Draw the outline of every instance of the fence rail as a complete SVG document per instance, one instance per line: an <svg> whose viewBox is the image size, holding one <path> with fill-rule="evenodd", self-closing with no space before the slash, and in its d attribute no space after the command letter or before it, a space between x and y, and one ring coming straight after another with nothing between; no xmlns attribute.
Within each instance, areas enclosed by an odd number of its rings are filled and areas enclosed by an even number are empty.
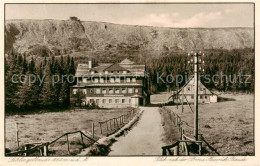
<svg viewBox="0 0 260 166"><path fill-rule="evenodd" d="M126 123L128 123L131 118L135 115L137 110L135 109L134 109L130 111L127 111L127 113L114 118L113 118L103 121L97 122L99 123L100 133L100 134L104 134L104 132L105 130L108 135L112 133Z"/></svg>
<svg viewBox="0 0 260 166"><path fill-rule="evenodd" d="M189 148L189 144L194 144L198 145L198 149L197 153L198 155L202 155L202 141L197 141L193 138L189 136L188 137L186 133L185 135L185 131L184 126L190 128L194 128L191 126L189 126L187 122L183 121L179 115L170 110L165 107L163 107L162 110L168 114L171 121L173 125L178 127L179 140L174 143L174 144L162 147L162 155L165 156L168 154L168 155L173 156L178 156L182 153L189 156L191 153L191 149ZM173 152L170 150L173 149Z"/></svg>
<svg viewBox="0 0 260 166"><path fill-rule="evenodd" d="M64 134L50 142L30 143L25 143L24 150L6 153L6 156L19 156L21 155L26 156L30 154L34 153L38 151L39 152L41 156L48 156L49 154L49 149L48 151L49 146L53 144L59 140L64 137L66 137L67 147L67 151L69 155L70 153L70 146L69 135L78 134L79 132L80 136L80 139L83 146L84 142L84 137L91 141L91 145L95 143L99 143L95 140L94 129L94 123L91 119L92 123L92 131L91 136L86 135L85 133L79 130L79 131L68 132ZM127 122L129 122L132 117L136 114L137 110L133 109L134 110L129 111L125 114L121 115L118 117L112 118L104 121L98 122L100 127L100 133L102 134L104 129L102 129L102 125L104 124L106 125L106 129L108 133L109 134L115 130L116 129L118 129Z"/></svg>

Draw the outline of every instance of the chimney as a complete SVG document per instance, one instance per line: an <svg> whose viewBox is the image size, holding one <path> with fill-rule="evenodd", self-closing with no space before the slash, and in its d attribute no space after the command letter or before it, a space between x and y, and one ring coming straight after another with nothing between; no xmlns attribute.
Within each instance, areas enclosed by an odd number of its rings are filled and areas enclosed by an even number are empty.
<svg viewBox="0 0 260 166"><path fill-rule="evenodd" d="M92 68L92 62L93 61L89 60L89 68Z"/></svg>

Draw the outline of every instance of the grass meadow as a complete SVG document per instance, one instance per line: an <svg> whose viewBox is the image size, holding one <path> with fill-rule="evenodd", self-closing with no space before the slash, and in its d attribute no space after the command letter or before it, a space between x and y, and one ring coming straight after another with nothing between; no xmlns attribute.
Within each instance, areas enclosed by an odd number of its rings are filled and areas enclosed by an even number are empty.
<svg viewBox="0 0 260 166"><path fill-rule="evenodd" d="M254 155L254 130L253 126L254 122L254 96L251 94L245 94L223 93L218 95L224 99L220 102L207 104L199 104L199 134L203 134L203 136L210 145L217 150L220 155ZM194 126L194 119L193 114L190 110L189 106L185 104L183 112L182 111L181 106L167 106L181 117L183 121L187 122L189 126ZM193 136L193 128L187 126L185 129L186 134ZM216 155L215 152L208 151L205 155ZM191 106L194 111L193 105L191 105ZM175 137L173 136L168 136L169 137Z"/></svg>
<svg viewBox="0 0 260 166"><path fill-rule="evenodd" d="M19 132L18 134L21 148L26 143L50 142L62 135L66 133L80 130L87 135L91 136L92 124L91 120L95 121L94 122L95 139L105 136L108 132L104 126L102 126L103 130L102 135L100 132L99 121L104 121L109 119L118 117L122 115L131 110L131 108L118 108L114 109L98 109L88 110L84 109L78 110L69 110L61 112L49 112L37 114L19 115L6 116L5 121L5 144L6 148L12 151L16 151L18 147L16 139L16 123L18 123L18 128ZM67 151L67 147L66 136L49 147L49 149L54 156L61 155L69 155ZM69 135L71 153L69 154L71 155L79 153L83 146L81 142L80 134ZM84 143L90 143L88 139L84 138Z"/></svg>

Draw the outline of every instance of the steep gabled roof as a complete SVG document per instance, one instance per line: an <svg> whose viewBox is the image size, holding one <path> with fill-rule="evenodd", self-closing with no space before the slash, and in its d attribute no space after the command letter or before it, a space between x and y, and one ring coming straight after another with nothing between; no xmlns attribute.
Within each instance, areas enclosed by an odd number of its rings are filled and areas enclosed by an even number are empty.
<svg viewBox="0 0 260 166"><path fill-rule="evenodd" d="M126 58L127 59L125 59L118 64L133 64L135 63L130 60Z"/></svg>
<svg viewBox="0 0 260 166"><path fill-rule="evenodd" d="M193 79L194 81L194 76L191 76L185 84L179 89L175 95L179 94ZM198 81L198 85L200 86L201 85L206 88L206 90L210 92L212 94L216 94L212 92L199 80Z"/></svg>
<svg viewBox="0 0 260 166"><path fill-rule="evenodd" d="M114 64L104 69L104 71L126 71L126 69L122 67L118 64Z"/></svg>

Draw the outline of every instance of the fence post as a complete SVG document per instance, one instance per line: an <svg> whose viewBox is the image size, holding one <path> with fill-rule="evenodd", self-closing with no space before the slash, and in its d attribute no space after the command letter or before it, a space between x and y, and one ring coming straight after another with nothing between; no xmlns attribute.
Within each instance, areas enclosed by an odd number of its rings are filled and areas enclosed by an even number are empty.
<svg viewBox="0 0 260 166"><path fill-rule="evenodd" d="M19 134L18 136L19 132L18 127L18 123L16 123L16 139L18 147L19 150Z"/></svg>
<svg viewBox="0 0 260 166"><path fill-rule="evenodd" d="M92 137L93 139L95 135L94 132L94 122L92 120Z"/></svg>
<svg viewBox="0 0 260 166"><path fill-rule="evenodd" d="M40 156L43 156L43 150L42 146L39 150L40 152Z"/></svg>
<svg viewBox="0 0 260 166"><path fill-rule="evenodd" d="M115 118L113 118L114 125L114 129L116 129L116 125Z"/></svg>
<svg viewBox="0 0 260 166"><path fill-rule="evenodd" d="M108 130L108 124L106 120L107 132Z"/></svg>
<svg viewBox="0 0 260 166"><path fill-rule="evenodd" d="M99 122L100 128L100 132L102 135L102 127L101 122Z"/></svg>
<svg viewBox="0 0 260 166"><path fill-rule="evenodd" d="M200 142L199 145L199 155L202 155L202 142Z"/></svg>
<svg viewBox="0 0 260 166"><path fill-rule="evenodd" d="M48 145L45 145L43 148L43 156L48 156Z"/></svg>
<svg viewBox="0 0 260 166"><path fill-rule="evenodd" d="M162 148L163 152L162 150L162 156L166 156L166 148Z"/></svg>
<svg viewBox="0 0 260 166"><path fill-rule="evenodd" d="M27 144L25 144L24 150L27 150ZM24 156L27 156L27 153L25 151Z"/></svg>
<svg viewBox="0 0 260 166"><path fill-rule="evenodd" d="M183 134L182 136L183 132L182 134L183 129L182 131L182 126L180 126L180 138L182 141Z"/></svg>
<svg viewBox="0 0 260 166"><path fill-rule="evenodd" d="M66 134L67 140L68 150L68 154L70 154L70 147L69 143L68 134Z"/></svg>
<svg viewBox="0 0 260 166"><path fill-rule="evenodd" d="M178 142L177 146L174 147L174 156L179 156L179 144Z"/></svg>
<svg viewBox="0 0 260 166"><path fill-rule="evenodd" d="M80 131L81 137L81 143L84 144L83 136L81 132Z"/></svg>

